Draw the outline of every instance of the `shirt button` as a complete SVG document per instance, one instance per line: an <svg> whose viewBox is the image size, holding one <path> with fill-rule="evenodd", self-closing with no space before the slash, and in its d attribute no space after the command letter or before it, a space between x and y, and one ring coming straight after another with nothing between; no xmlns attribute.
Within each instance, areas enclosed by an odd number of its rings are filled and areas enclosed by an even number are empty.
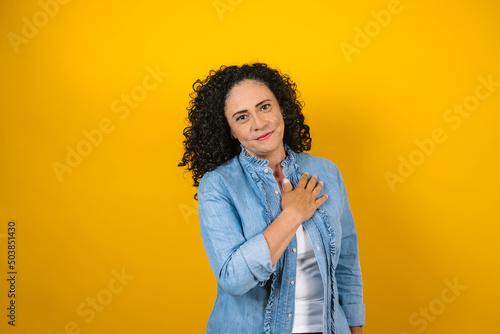
<svg viewBox="0 0 500 334"><path fill-rule="evenodd" d="M292 314L288 314L288 318L291 318L292 316Z"/></svg>
<svg viewBox="0 0 500 334"><path fill-rule="evenodd" d="M279 192L277 191L275 191L275 194L279 194Z"/></svg>
<svg viewBox="0 0 500 334"><path fill-rule="evenodd" d="M268 169L267 168L263 171L266 173L268 173Z"/></svg>
<svg viewBox="0 0 500 334"><path fill-rule="evenodd" d="M293 248L292 251L293 252L295 253L296 252L296 248Z"/></svg>
<svg viewBox="0 0 500 334"><path fill-rule="evenodd" d="M289 284L294 285L294 281L290 281L292 282Z"/></svg>

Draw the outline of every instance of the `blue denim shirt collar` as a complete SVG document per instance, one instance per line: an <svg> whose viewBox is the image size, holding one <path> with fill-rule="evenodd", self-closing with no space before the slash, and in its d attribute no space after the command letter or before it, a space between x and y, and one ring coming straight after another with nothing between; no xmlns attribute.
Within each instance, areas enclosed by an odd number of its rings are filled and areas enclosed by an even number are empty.
<svg viewBox="0 0 500 334"><path fill-rule="evenodd" d="M269 165L269 161L265 159L260 159L254 156L250 156L243 145L240 143L241 151L239 155L239 159L242 164L246 169L250 171L252 170L258 173L263 170ZM281 166L283 166L283 172L286 178L294 174L293 171L299 172L300 175L300 168L297 162L297 153L292 150L287 144L284 144L286 154L286 158L281 162Z"/></svg>

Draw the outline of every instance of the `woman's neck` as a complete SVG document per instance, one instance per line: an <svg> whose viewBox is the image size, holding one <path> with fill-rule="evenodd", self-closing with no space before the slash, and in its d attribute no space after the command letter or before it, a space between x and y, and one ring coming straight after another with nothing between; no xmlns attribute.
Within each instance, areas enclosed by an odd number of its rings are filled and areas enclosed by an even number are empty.
<svg viewBox="0 0 500 334"><path fill-rule="evenodd" d="M286 153L283 149L283 155L275 160L269 160L269 162L268 166L272 169L273 173L273 175L278 185L281 192L283 191L282 186L282 182L284 178L284 175L282 170L283 168L281 164L282 162L286 157Z"/></svg>

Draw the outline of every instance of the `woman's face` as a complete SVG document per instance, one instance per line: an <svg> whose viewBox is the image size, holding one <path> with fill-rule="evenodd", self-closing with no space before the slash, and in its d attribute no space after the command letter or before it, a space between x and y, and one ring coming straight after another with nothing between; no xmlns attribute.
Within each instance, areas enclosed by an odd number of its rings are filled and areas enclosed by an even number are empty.
<svg viewBox="0 0 500 334"><path fill-rule="evenodd" d="M282 115L282 111L276 98L273 93L264 83L255 80L245 79L237 84L230 90L225 102L225 115L230 127L231 133L245 148L249 154L258 158L267 160L284 158L284 147L283 143L284 127L284 123Z"/></svg>

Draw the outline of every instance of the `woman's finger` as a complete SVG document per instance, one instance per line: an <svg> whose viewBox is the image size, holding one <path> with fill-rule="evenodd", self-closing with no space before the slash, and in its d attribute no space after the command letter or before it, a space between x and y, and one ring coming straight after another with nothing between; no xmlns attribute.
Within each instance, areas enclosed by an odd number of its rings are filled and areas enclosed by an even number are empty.
<svg viewBox="0 0 500 334"><path fill-rule="evenodd" d="M304 189L306 187L309 174L306 172L304 173L303 173L298 183L296 188L299 188Z"/></svg>
<svg viewBox="0 0 500 334"><path fill-rule="evenodd" d="M309 180L307 184L306 189L307 189L312 192L316 185L318 179L316 175L313 175Z"/></svg>
<svg viewBox="0 0 500 334"><path fill-rule="evenodd" d="M328 195L326 194L322 196L316 200L316 205L317 203L318 207L322 205L328 198Z"/></svg>
<svg viewBox="0 0 500 334"><path fill-rule="evenodd" d="M312 193L313 197L315 198L320 194L322 187L323 189L324 183L321 181L317 183L315 188L314 189Z"/></svg>
<svg viewBox="0 0 500 334"><path fill-rule="evenodd" d="M282 184L283 190L285 193L290 191L294 189L291 188L293 188L289 179L285 178L284 180L283 178L283 186Z"/></svg>

